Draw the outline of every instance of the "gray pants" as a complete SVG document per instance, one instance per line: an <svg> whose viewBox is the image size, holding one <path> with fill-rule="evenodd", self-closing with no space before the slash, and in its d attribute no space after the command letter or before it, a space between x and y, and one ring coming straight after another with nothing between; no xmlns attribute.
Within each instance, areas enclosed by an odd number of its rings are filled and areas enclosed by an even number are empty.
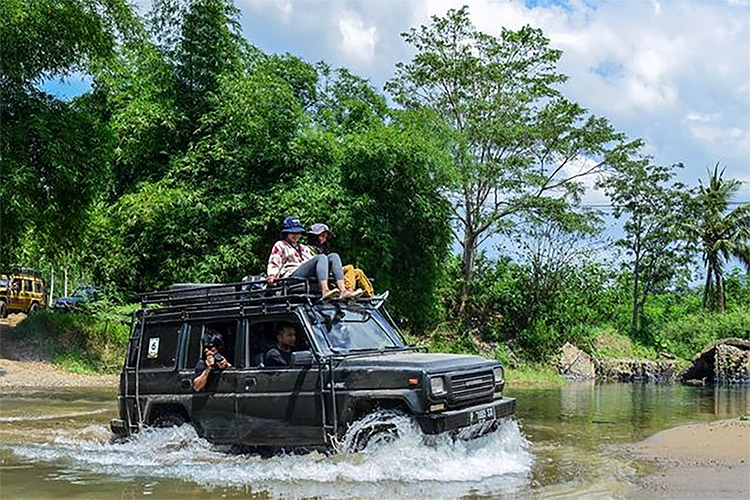
<svg viewBox="0 0 750 500"><path fill-rule="evenodd" d="M326 281L329 279L329 272L332 273L336 281L344 280L341 260L337 253L332 253L327 256L320 254L303 263L291 276L301 278L311 278L316 277L319 282Z"/></svg>

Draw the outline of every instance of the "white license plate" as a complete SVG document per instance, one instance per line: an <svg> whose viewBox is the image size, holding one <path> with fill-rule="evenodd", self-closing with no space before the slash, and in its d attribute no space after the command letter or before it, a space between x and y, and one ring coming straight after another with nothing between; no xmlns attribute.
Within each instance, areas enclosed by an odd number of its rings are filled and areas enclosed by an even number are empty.
<svg viewBox="0 0 750 500"><path fill-rule="evenodd" d="M476 410L471 413L471 423L474 424L479 423L483 423L488 421L495 420L496 417L494 405L483 409Z"/></svg>

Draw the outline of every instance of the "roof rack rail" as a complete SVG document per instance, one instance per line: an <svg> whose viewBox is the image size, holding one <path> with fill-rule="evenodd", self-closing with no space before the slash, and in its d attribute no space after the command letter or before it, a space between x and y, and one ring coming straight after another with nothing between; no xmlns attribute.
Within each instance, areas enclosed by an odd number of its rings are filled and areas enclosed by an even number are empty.
<svg viewBox="0 0 750 500"><path fill-rule="evenodd" d="M17 264L10 264L12 265L4 266L0 267L0 271L4 274L21 273L29 274L38 277L42 277L42 272L36 269L22 266Z"/></svg>
<svg viewBox="0 0 750 500"><path fill-rule="evenodd" d="M148 292L139 294L143 306L160 304L168 308L183 308L187 306L207 305L212 307L220 305L265 301L275 302L280 300L295 299L305 301L319 297L318 293L313 289L311 280L293 277L278 280L272 288L266 279L259 279L230 283L208 284L176 284L165 290Z"/></svg>

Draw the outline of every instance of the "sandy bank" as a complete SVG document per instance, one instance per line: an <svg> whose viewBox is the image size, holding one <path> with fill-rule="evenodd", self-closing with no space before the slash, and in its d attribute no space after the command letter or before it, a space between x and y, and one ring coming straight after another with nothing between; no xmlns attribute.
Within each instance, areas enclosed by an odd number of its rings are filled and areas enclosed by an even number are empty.
<svg viewBox="0 0 750 500"><path fill-rule="evenodd" d="M16 392L18 390L38 388L92 387L117 387L118 375L93 376L76 374L61 370L49 363L30 361L17 361L6 359L0 359L0 393Z"/></svg>
<svg viewBox="0 0 750 500"><path fill-rule="evenodd" d="M49 362L43 361L38 353L26 346L13 336L13 330L17 323L23 320L24 314L15 314L0 320L0 393L16 392L20 390L39 388L94 387L117 387L118 375L91 376L71 373L60 369Z"/></svg>
<svg viewBox="0 0 750 500"><path fill-rule="evenodd" d="M663 431L632 447L635 457L656 464L657 471L644 477L632 498L726 499L750 499L750 421L732 420L687 425Z"/></svg>

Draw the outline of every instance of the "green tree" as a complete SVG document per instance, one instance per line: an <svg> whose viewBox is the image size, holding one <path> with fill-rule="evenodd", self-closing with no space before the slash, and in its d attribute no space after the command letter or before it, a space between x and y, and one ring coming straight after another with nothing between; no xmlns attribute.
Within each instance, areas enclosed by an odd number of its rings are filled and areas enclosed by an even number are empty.
<svg viewBox="0 0 750 500"><path fill-rule="evenodd" d="M0 218L4 227L0 249L3 259L16 261L24 254L24 245L34 245L38 250L37 259L44 257L53 260L83 246L82 235L86 230L88 209L106 181L110 164L112 145L106 119L99 114L102 96L96 93L84 95L70 102L60 100L40 90L39 85L46 79L60 78L76 71L91 75L111 60L118 39L126 40L138 36L140 26L125 0L42 0L31 2L9 0L0 3L0 123L0 161L3 181L0 187Z"/></svg>
<svg viewBox="0 0 750 500"><path fill-rule="evenodd" d="M386 84L395 101L408 109L430 108L454 129L452 152L456 180L448 188L458 240L463 250L462 266L463 286L458 308L462 312L468 298L478 249L482 242L531 209L561 213L582 194L581 178L599 173L607 166L618 161L638 144L625 144L623 136L613 130L607 120L589 115L585 109L563 97L557 87L567 79L556 68L562 52L551 48L540 30L526 27L517 31L505 30L497 37L478 32L469 21L468 7L450 11L444 17L433 17L430 25L412 29L403 36L417 51L410 63L397 63L395 78Z"/></svg>
<svg viewBox="0 0 750 500"><path fill-rule="evenodd" d="M690 195L683 184L674 181L675 170L683 165L664 166L653 164L648 157L620 163L617 171L600 183L613 203L615 218L627 217L624 223L625 236L616 242L623 249L629 258L628 267L632 276L631 293L632 314L631 321L632 334L640 333L644 306L650 294L664 289L682 270L686 270L690 259L689 236L687 230Z"/></svg>
<svg viewBox="0 0 750 500"><path fill-rule="evenodd" d="M750 204L743 204L729 211L730 204L742 185L740 180L723 178L724 168L720 172L718 163L709 173L705 184L701 180L697 196L698 220L697 227L701 244L704 264L706 268L706 279L703 294L702 309L710 308L724 313L726 309L726 301L724 271L727 263L735 257L750 272Z"/></svg>

